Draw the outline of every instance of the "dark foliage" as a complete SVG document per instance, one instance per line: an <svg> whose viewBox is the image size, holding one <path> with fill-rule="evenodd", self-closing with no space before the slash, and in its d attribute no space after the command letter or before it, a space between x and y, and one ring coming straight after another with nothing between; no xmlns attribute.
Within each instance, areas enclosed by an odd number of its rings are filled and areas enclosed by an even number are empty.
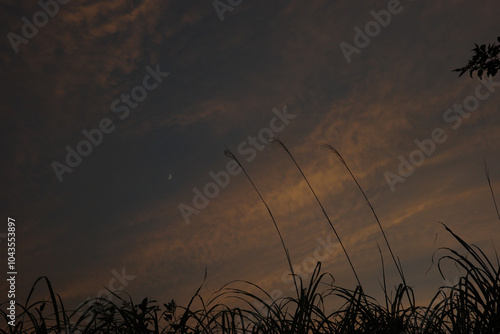
<svg viewBox="0 0 500 334"><path fill-rule="evenodd" d="M477 71L477 75L481 80L484 73L489 76L495 76L500 69L500 61L499 57L500 51L500 44L494 44L485 44L479 45L475 44L475 48L471 50L475 53L466 66L461 68L454 69L455 72L460 72L459 76L463 75L463 74L468 71L471 78L473 73ZM500 41L500 36L496 38L499 43Z"/></svg>

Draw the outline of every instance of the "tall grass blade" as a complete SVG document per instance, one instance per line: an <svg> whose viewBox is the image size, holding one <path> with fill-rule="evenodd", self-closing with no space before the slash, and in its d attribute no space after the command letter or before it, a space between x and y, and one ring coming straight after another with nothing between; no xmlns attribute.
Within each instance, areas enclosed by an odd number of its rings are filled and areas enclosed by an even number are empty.
<svg viewBox="0 0 500 334"><path fill-rule="evenodd" d="M360 191L365 200L365 202L369 207L376 221L383 236L385 242L388 248L394 263L402 280L402 282L405 287L407 286L402 267L400 263L396 259L393 252L384 230L382 226L374 208L356 178L347 164L339 152L335 148L328 144L321 144L321 148L322 147L332 152L341 162L347 170L350 175ZM408 294L408 299L412 306L414 306L409 295Z"/></svg>
<svg viewBox="0 0 500 334"><path fill-rule="evenodd" d="M353 272L358 285L362 287L361 283L353 264L341 239L339 235L333 225L321 202L315 192L302 170L291 153L282 141L276 138L275 138L270 141L283 148L290 157L301 174L315 198L321 209L328 222L341 246L351 268Z"/></svg>
<svg viewBox="0 0 500 334"><path fill-rule="evenodd" d="M236 157L230 150L226 149L224 152L226 156L234 160L238 164L257 193L262 202L265 206L272 220L276 230L278 234L283 248L287 259L291 274L293 278L294 285L296 290L297 296L299 296L299 290L296 281L296 276L294 272L290 255L278 226L274 217L268 205L262 196L260 192L250 177L245 169L240 162Z"/></svg>
<svg viewBox="0 0 500 334"><path fill-rule="evenodd" d="M487 164L486 160L484 160L484 167L487 180L491 193L492 198L493 200L497 215L497 216L500 221L500 215L499 211L492 186L490 177L489 168Z"/></svg>

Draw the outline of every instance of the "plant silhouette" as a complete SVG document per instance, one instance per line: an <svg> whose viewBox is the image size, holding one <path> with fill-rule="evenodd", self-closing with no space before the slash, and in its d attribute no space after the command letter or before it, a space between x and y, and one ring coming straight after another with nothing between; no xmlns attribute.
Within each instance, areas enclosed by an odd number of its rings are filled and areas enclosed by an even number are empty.
<svg viewBox="0 0 500 334"><path fill-rule="evenodd" d="M500 44L488 44L489 45L484 44L480 45L475 44L475 48L471 50L475 52L475 53L466 66L461 68L457 68L452 71L456 72L460 72L459 76L461 76L468 71L471 78L474 72L477 71L478 78L482 79L482 75L485 73L489 76L495 76L500 69L500 61L499 57L500 51ZM500 36L498 36L496 40L500 43Z"/></svg>

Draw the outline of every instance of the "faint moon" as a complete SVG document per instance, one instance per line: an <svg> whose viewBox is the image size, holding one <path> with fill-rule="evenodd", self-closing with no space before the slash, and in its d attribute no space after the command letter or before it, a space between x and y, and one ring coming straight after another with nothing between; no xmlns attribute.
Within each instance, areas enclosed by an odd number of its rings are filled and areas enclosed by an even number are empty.
<svg viewBox="0 0 500 334"><path fill-rule="evenodd" d="M172 178L172 174L169 174L168 179L169 180L173 179Z"/></svg>

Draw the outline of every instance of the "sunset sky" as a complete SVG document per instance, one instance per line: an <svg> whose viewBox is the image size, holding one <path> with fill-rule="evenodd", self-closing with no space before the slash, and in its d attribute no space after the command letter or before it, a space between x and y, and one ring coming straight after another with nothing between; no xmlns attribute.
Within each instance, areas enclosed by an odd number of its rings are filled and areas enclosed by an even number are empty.
<svg viewBox="0 0 500 334"><path fill-rule="evenodd" d="M269 214L245 175L223 152L227 148L239 159L267 202L280 229L294 265L307 275L318 259L340 286L355 288L355 278L317 202L285 150L267 141L275 134L287 145L320 199L346 247L368 295L381 294L382 267L376 243L382 248L390 286L399 282L376 221L355 184L336 156L320 147L324 142L338 149L370 199L419 302L423 303L445 283L435 266L430 269L434 252L443 245L459 248L438 222L443 222L469 242L479 245L489 254L494 254L493 245L500 248L500 226L483 168L487 160L495 193L500 199L500 76L481 81L451 70L466 65L475 43L493 43L500 34L499 1L329 1L162 1L158 0L108 1L53 1L45 10L35 1L6 0L0 3L3 39L0 50L2 69L2 191L1 262L6 268L7 256L5 237L8 216L16 220L17 301L23 304L36 278L46 275L68 306L75 306L108 286L121 287L139 301L147 295L163 303L173 299L185 306L202 281L207 268L208 276L201 293L206 298L230 280L248 280L275 294L292 294L285 255ZM0 302L7 300L7 286L2 282ZM449 271L451 283L457 274Z"/></svg>

